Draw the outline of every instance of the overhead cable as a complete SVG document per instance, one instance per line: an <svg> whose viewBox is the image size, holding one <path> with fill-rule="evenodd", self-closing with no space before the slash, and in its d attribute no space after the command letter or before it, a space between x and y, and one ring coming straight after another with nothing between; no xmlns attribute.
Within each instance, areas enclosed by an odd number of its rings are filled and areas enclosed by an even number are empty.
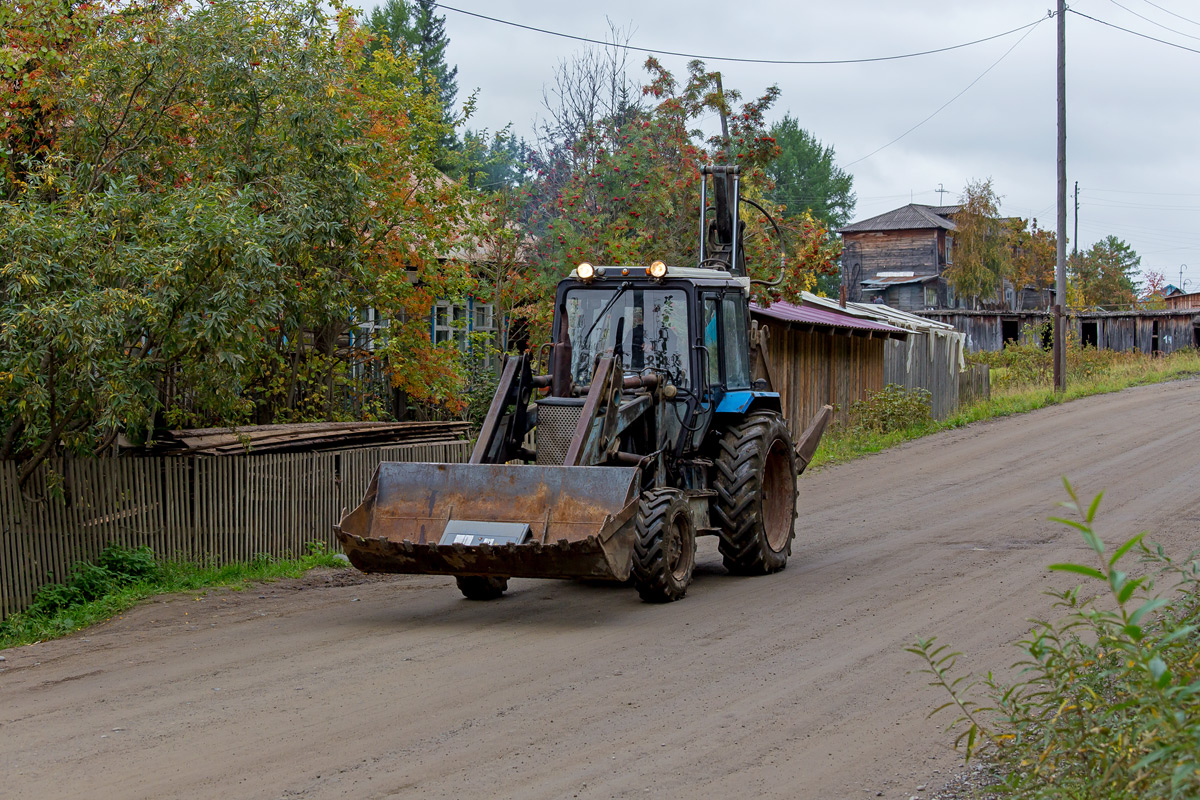
<svg viewBox="0 0 1200 800"><path fill-rule="evenodd" d="M896 143L928 122L969 90L999 64L1033 32L1034 28L1030 29L1002 55L962 90L948 100L928 116L889 142L881 146L868 154L841 166L844 169L867 159ZM1034 27L1042 22L1045 18L1034 23Z"/></svg>
<svg viewBox="0 0 1200 800"><path fill-rule="evenodd" d="M1016 28L972 41L936 49L888 56L823 60L801 60L763 59L695 54L642 47L569 34L519 23L457 8L440 3L434 3L438 8L500 24L530 31L586 43L659 55L681 57L706 61L783 65L834 65L878 62L913 58L956 50L998 39L1037 26L1043 18Z"/></svg>
<svg viewBox="0 0 1200 800"><path fill-rule="evenodd" d="M1100 24L1146 39L1190 52L1200 54L1200 50L1164 40L1128 29L1103 20L1087 15L1072 8L1068 8L1068 12Z"/></svg>
<svg viewBox="0 0 1200 800"><path fill-rule="evenodd" d="M1181 15L1172 11L1149 0L1142 0L1146 3L1172 16L1195 25L1200 26L1200 22Z"/></svg>
<svg viewBox="0 0 1200 800"><path fill-rule="evenodd" d="M1195 40L1200 41L1200 37L1185 33L1158 22L1135 11L1122 4L1116 0L1110 0L1112 4L1141 19L1166 31Z"/></svg>

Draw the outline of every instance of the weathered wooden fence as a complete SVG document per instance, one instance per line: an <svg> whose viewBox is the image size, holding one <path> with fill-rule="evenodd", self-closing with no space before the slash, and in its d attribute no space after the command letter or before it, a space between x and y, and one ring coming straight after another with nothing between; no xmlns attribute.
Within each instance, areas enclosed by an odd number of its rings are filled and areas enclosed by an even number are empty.
<svg viewBox="0 0 1200 800"><path fill-rule="evenodd" d="M985 400L990 399L990 367L985 364L974 364L968 366L966 370L959 373L959 401L960 407Z"/></svg>
<svg viewBox="0 0 1200 800"><path fill-rule="evenodd" d="M64 578L73 562L94 559L107 544L149 545L159 556L184 559L247 560L258 554L299 554L310 541L334 545L332 529L343 511L358 504L377 465L382 461L463 462L470 456L467 441L292 454L212 457L174 457L60 460L48 464L19 491L17 484L18 465L0 461L0 618L28 606L39 587Z"/></svg>
<svg viewBox="0 0 1200 800"><path fill-rule="evenodd" d="M934 419L944 419L957 411L962 401L959 395L962 338L952 332L944 331L910 332L906 341L890 340L885 344L884 363L884 380L886 384L895 384L908 388L924 388L931 394L931 412Z"/></svg>

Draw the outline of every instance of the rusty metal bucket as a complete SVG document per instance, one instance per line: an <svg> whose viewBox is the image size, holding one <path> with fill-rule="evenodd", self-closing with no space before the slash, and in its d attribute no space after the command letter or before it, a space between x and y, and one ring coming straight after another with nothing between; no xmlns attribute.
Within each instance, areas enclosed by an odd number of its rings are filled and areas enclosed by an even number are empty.
<svg viewBox="0 0 1200 800"><path fill-rule="evenodd" d="M577 467L492 464L381 463L360 506L343 518L334 531L354 567L367 572L626 580L632 567L633 519L638 503L640 470L635 467Z"/></svg>

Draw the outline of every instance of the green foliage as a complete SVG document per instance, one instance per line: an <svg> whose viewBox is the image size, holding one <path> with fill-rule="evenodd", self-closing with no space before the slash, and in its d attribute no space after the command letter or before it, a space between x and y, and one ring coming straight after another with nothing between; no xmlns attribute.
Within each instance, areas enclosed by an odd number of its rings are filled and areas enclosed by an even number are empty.
<svg viewBox="0 0 1200 800"><path fill-rule="evenodd" d="M1007 343L1001 351L983 351L967 355L968 364L987 364L991 368L993 389L1012 390L1053 385L1053 353L1040 344L1048 337L1052 324L1048 322L1040 326L1028 325L1023 329L1020 343ZM1138 352L1126 352L1079 345L1073 336L1068 336L1066 354L1068 383L1077 382L1088 383L1122 368L1136 369L1136 365L1143 363L1150 357Z"/></svg>
<svg viewBox="0 0 1200 800"><path fill-rule="evenodd" d="M106 545L95 562L77 562L63 582L46 585L37 594L31 607L0 620L0 649L58 637L105 620L153 595L226 586L237 587L250 582L297 576L314 567L342 567L346 564L334 555L323 542L310 542L304 555L297 558L282 558L261 554L248 563L214 564L157 560L148 546L128 548L115 544Z"/></svg>
<svg viewBox="0 0 1200 800"><path fill-rule="evenodd" d="M957 294L982 300L998 299L1003 280L1012 274L1011 228L999 216L1000 197L996 194L990 179L968 182L960 199L961 209L954 217L957 228L953 235L953 264L946 269L945 275Z"/></svg>
<svg viewBox="0 0 1200 800"><path fill-rule="evenodd" d="M697 224L701 166L729 161L741 167L741 195L767 208L779 222L789 245L781 265L779 241L760 212L742 210L747 232L742 242L748 268L755 278L774 279L783 267L783 284L768 292L756 286L759 300L796 299L801 289L813 288L816 272L834 272L838 246L818 220L802 212L787 217L764 194L770 183L764 169L778 155L778 147L766 131L765 115L778 98L778 87L768 87L760 97L743 101L740 93L722 85L720 74L706 70L702 61L690 62L686 80L679 81L654 58L647 60L648 83L643 90L646 105L632 103L617 93L606 102L610 112L598 118L564 113L532 157L534 180L522 189L526 210L524 221L539 238L533 255L544 271L524 276L510 286L518 295L548 297L548 288L582 260L598 264L647 264L658 258L672 265L694 265L698 259ZM728 121L728 134L704 138L699 126L704 119L723 113ZM531 318L544 327L551 316L549 305L540 301ZM623 74L614 76L613 86L625 81ZM563 98L578 96L563 89Z"/></svg>
<svg viewBox="0 0 1200 800"><path fill-rule="evenodd" d="M1115 236L1109 235L1071 261L1072 278L1079 292L1079 300L1084 306L1111 309L1127 308L1136 303L1136 286L1140 271L1141 258L1132 247Z"/></svg>
<svg viewBox="0 0 1200 800"><path fill-rule="evenodd" d="M931 422L931 392L922 388L906 388L897 384L888 384L880 391L873 394L866 399L855 401L848 410L848 426L852 429L863 432L882 434L923 426Z"/></svg>
<svg viewBox="0 0 1200 800"><path fill-rule="evenodd" d="M434 99L440 108L445 127L437 138L436 143L439 149L447 151L457 147L452 126L458 115L455 108L457 67L450 67L444 57L449 41L445 29L445 17L435 15L436 3L432 0L388 0L365 17L365 25L375 37L367 47L372 54L385 47L396 57L404 58L411 57L416 66L423 96ZM438 155L438 166L444 169L452 165L447 152Z"/></svg>
<svg viewBox="0 0 1200 800"><path fill-rule="evenodd" d="M1056 392L1048 381L1037 385L1011 384L1004 380L994 381L990 399L961 408L947 419L885 433L879 433L839 424L825 433L816 452L811 467L839 463L883 450L909 440L942 430L957 428L979 421L1018 414L1096 394L1119 391L1132 386L1200 376L1200 352L1193 350L1178 351L1160 359L1141 354L1114 354L1089 348L1086 357L1097 359L1097 366L1087 377L1069 381L1066 393ZM974 363L994 363L995 354L975 354L969 358Z"/></svg>
<svg viewBox="0 0 1200 800"><path fill-rule="evenodd" d="M767 195L774 203L787 209L788 216L806 211L828 229L838 229L850 221L856 202L856 197L853 191L853 176L836 165L834 148L821 142L811 133L801 128L797 119L786 115L770 127L769 135L779 147L779 156L765 166L765 173L774 183L774 187Z"/></svg>
<svg viewBox="0 0 1200 800"><path fill-rule="evenodd" d="M41 459L65 450L88 455L104 449L121 434L138 443L160 428L342 418L347 394L363 393L362 375L381 373L417 400L446 399L454 406L461 381L453 353L431 346L426 319L433 300L468 293L470 274L444 256L474 225L473 198L433 167L447 123L412 60L383 49L367 58L368 35L346 9L302 0L215 0L129 6L111 14L102 5L87 8L88 34L68 36L53 70L26 71L19 83L0 81L0 102L10 109L0 187L0 457L24 459L31 471ZM347 347L355 309L364 306L393 321L385 342L371 350ZM23 43L51 23L26 14Z"/></svg>
<svg viewBox="0 0 1200 800"><path fill-rule="evenodd" d="M931 713L953 706L959 714L950 726L960 731L957 741L968 761L986 741L1004 779L1005 787L1014 798L1191 798L1200 795L1200 650L1200 563L1193 557L1177 563L1158 546L1146 545L1138 533L1109 553L1093 526L1102 494L1085 507L1064 478L1074 517L1053 519L1078 531L1094 557L1094 564L1066 563L1049 565L1051 570L1087 578L1088 584L1052 594L1064 616L1052 621L1036 620L1032 633L1016 645L1022 654L1016 681L1006 685L990 674L984 679L952 675L957 655L933 639L917 641L909 650L924 661L932 684L948 693L951 700ZM1124 562L1135 553L1152 571L1135 577ZM1168 580L1169 594L1155 594L1154 572Z"/></svg>

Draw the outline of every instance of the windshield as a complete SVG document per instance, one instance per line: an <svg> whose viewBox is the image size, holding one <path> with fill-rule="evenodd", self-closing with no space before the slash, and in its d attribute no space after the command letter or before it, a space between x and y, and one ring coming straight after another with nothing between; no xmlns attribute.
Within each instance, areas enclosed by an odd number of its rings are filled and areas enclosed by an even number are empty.
<svg viewBox="0 0 1200 800"><path fill-rule="evenodd" d="M610 355L614 352L618 327L622 330L621 348L626 371L635 372L652 369L666 373L672 383L682 388L688 388L687 329L687 305L684 291L669 289L628 289L616 297L618 289L580 289L570 290L565 297L565 325L572 344L572 380L579 386L589 384L596 355ZM602 311L605 317L597 320Z"/></svg>

